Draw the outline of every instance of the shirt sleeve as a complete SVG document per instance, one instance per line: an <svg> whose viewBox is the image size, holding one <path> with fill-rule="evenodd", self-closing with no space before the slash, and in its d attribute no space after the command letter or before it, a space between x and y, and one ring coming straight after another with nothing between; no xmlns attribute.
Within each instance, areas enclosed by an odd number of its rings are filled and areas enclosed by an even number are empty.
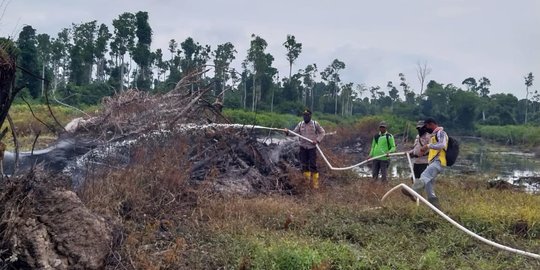
<svg viewBox="0 0 540 270"><path fill-rule="evenodd" d="M396 147L395 140L393 135L390 135L389 138L390 142L390 146L389 153L392 153L396 151Z"/></svg>
<svg viewBox="0 0 540 270"><path fill-rule="evenodd" d="M436 134L437 138L437 142L434 144L430 144L429 143L428 148L436 150L440 150L446 147L447 143L447 136L446 132L442 131L440 131Z"/></svg>
<svg viewBox="0 0 540 270"><path fill-rule="evenodd" d="M375 138L372 139L371 147L370 151L369 156L373 157L375 145Z"/></svg>
<svg viewBox="0 0 540 270"><path fill-rule="evenodd" d="M419 135L417 135L414 142L413 147L413 149L409 152L417 156L419 156L420 155L419 150L420 139Z"/></svg>
<svg viewBox="0 0 540 270"><path fill-rule="evenodd" d="M293 132L298 133L300 132L300 127L301 123L298 123L294 129Z"/></svg>
<svg viewBox="0 0 540 270"><path fill-rule="evenodd" d="M325 135L325 131L322 127L317 121L316 123L316 127L318 135L317 138L317 142L321 142Z"/></svg>

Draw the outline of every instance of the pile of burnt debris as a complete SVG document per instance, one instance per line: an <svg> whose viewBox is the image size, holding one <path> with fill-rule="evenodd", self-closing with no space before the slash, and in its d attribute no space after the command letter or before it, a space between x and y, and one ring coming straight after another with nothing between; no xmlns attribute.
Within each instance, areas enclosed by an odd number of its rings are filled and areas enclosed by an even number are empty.
<svg viewBox="0 0 540 270"><path fill-rule="evenodd" d="M20 171L28 171L37 166L54 173L61 173L72 179L73 187L77 188L89 177L103 171L122 170L140 164L141 160L157 156L159 148L177 148L182 163L189 162L189 170L185 171L194 186L209 180L218 192L248 194L275 192L294 192L294 186L290 181L291 172L298 171L299 163L296 156L298 140L278 133L261 132L247 125L240 128L227 128L222 125L231 122L221 114L222 105L211 92L211 88L193 88L193 82L187 79L178 83L173 91L163 94L151 94L147 92L135 90L128 90L102 100L102 110L91 116L75 119L65 126L65 130L49 148L26 153L19 153L18 166ZM6 153L4 164L6 172L12 171L15 158L14 153Z"/></svg>
<svg viewBox="0 0 540 270"><path fill-rule="evenodd" d="M35 269L102 269L114 254L114 244L123 234L116 241L114 228L122 225L111 215L98 215L90 211L79 193L84 194L85 182L99 178L104 179L113 177L115 172L144 168L148 172L177 167L172 177L187 179L187 188L195 190L200 186L217 194L254 194L274 192L293 193L299 191L294 181L299 166L296 156L298 140L291 138L286 138L281 134L262 133L247 126L240 128L226 128L212 124L225 124L230 122L221 114L221 103L207 101L215 98L205 89L194 91L188 85L180 82L173 92L157 95L135 90L128 90L103 100L102 110L91 116L72 121L54 144L47 148L26 153L5 153L4 168L7 173L17 168L17 174L3 177L0 189L0 268ZM177 192L179 196L188 192Z"/></svg>
<svg viewBox="0 0 540 270"><path fill-rule="evenodd" d="M63 168L63 172L71 176L75 186L80 185L88 175L101 169L118 170L137 165L150 157L155 157L160 148L177 148L181 163L189 163L189 170L185 172L194 185L204 181L211 181L217 191L243 194L292 189L287 180L290 171L298 166L295 154L297 140L282 140L278 143L267 143L274 140L260 140L266 135L247 126L243 128L225 128L220 125L229 122L221 113L219 103L209 103L203 93L173 92L161 95L151 95L144 92L131 90L103 100L103 109L99 114L87 119L78 119L75 124L68 125L69 136L73 141L91 146L89 151L79 156Z"/></svg>

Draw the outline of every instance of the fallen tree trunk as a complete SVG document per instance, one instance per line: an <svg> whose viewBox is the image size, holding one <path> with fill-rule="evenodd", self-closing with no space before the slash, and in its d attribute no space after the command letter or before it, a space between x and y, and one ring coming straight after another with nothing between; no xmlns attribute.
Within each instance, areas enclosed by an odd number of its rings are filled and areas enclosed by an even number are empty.
<svg viewBox="0 0 540 270"><path fill-rule="evenodd" d="M19 269L100 269L104 267L111 243L111 233L102 217L95 215L85 206L74 192L58 185L63 181L45 175L39 176L28 174L28 175L16 178L10 178L4 181L0 190L0 245L3 250L0 254L1 264Z"/></svg>

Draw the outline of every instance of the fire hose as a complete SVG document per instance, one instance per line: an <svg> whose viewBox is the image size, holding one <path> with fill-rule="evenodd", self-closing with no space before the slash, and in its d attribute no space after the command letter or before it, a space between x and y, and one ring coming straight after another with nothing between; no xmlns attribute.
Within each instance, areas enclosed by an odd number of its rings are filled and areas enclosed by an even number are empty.
<svg viewBox="0 0 540 270"><path fill-rule="evenodd" d="M400 183L388 191L381 199L381 203L393 192L399 189L404 189L417 198L417 205L421 202L425 204L435 212L450 223L470 236L478 240L487 244L503 250L530 257L537 259L540 259L540 254L537 254L525 251L502 245L487 239L469 230L458 223L434 206L411 188L405 184ZM334 167L329 161L324 153L319 146L319 144L315 144L316 148L327 165L332 170L348 170L362 165L375 159L386 156L393 156L406 155L413 180L416 181L414 174L412 161L408 152L403 152L391 153L373 157L359 163L346 167ZM278 131L289 133L301 139L313 142L312 140L293 131L285 129L275 128L253 125L248 126L239 124L210 124L209 126L216 127L218 126L228 128L226 127L239 128L247 128Z"/></svg>

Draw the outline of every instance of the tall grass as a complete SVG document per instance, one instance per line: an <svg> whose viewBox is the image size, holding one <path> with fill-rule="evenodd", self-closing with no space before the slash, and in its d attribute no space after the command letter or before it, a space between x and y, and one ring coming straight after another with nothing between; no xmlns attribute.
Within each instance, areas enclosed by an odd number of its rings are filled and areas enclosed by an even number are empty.
<svg viewBox="0 0 540 270"><path fill-rule="evenodd" d="M478 125L477 128L477 132L479 136L492 140L506 144L515 145L520 144L530 146L536 146L540 145L540 127L534 126L513 125L501 126L488 126Z"/></svg>
<svg viewBox="0 0 540 270"><path fill-rule="evenodd" d="M302 120L301 116L289 114L283 114L268 112L251 112L242 110L224 109L224 115L229 118L232 122L249 125L259 125L278 128L293 128ZM344 117L327 114L313 113L312 119L319 122L323 127L333 129L340 125L349 124L353 123L356 118L350 117Z"/></svg>
<svg viewBox="0 0 540 270"><path fill-rule="evenodd" d="M36 145L38 148L46 146L56 139L56 135L52 130L61 131L64 125L65 125L74 118L83 116L82 112L63 106L50 106L51 110L58 123L54 119L46 105L40 104L32 104L31 106L34 116L26 104L15 104L11 106L9 113L13 121L18 139L21 146L22 150L27 150L31 149L35 136L39 133L40 135ZM6 136L3 140L8 146L8 148L14 148L13 144L11 132L8 132ZM89 112L94 111L98 107L89 107L85 109ZM9 124L6 120L1 128L9 127Z"/></svg>
<svg viewBox="0 0 540 270"><path fill-rule="evenodd" d="M252 125L259 125L278 128L290 128L295 126L298 122L302 120L301 117L289 114L282 114L266 112L252 112L241 110L234 110L228 109L224 111L224 115L229 118L232 122L241 124Z"/></svg>

